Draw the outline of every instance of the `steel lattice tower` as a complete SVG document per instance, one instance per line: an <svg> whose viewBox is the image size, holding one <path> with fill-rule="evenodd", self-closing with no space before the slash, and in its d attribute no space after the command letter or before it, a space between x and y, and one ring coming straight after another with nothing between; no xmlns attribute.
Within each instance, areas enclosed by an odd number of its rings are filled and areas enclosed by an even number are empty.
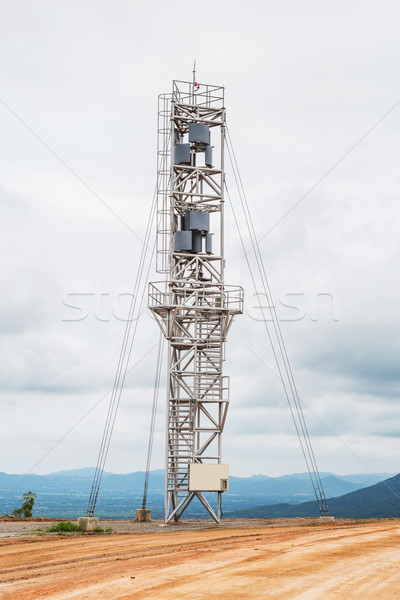
<svg viewBox="0 0 400 600"><path fill-rule="evenodd" d="M168 394L166 457L165 521L178 520L194 497L198 498L218 523L221 517L221 493L228 488L228 465L221 464L221 440L229 403L229 378L222 375L226 339L233 317L243 312L243 289L238 286L226 286L224 280L224 155L225 115L223 87L198 84L194 82L174 81L172 93L159 96L158 153L158 197L157 272L168 274L167 280L149 284L149 306L168 340ZM218 492L218 507L216 513L202 493L209 491Z"/></svg>

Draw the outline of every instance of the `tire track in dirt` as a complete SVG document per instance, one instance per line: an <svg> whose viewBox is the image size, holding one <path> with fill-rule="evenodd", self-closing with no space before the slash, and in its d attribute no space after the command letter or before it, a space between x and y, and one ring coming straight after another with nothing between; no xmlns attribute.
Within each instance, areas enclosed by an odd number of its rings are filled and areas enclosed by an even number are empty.
<svg viewBox="0 0 400 600"><path fill-rule="evenodd" d="M240 529L217 529L124 535L116 534L75 538L27 539L11 539L0 546L0 598L7 600L96 600L101 599L124 600L137 598L141 600L198 600L208 598L237 600L261 598L308 600L331 598L344 600L377 598L394 600L400 587L400 523L383 521L348 525L333 524L303 527Z"/></svg>

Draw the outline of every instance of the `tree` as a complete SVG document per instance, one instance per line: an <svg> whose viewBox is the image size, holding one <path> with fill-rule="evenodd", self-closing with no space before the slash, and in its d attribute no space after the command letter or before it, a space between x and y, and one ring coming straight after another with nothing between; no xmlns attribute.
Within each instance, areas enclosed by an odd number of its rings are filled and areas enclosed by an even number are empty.
<svg viewBox="0 0 400 600"><path fill-rule="evenodd" d="M12 516L17 517L31 517L33 508L37 494L30 491L26 493L21 497L22 504L20 509L16 509L12 512Z"/></svg>

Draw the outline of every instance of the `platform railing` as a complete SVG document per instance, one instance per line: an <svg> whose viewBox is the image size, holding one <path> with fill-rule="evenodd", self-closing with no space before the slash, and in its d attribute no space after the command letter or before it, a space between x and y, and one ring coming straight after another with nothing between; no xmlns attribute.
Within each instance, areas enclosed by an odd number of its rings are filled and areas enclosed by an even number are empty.
<svg viewBox="0 0 400 600"><path fill-rule="evenodd" d="M173 286L170 291L166 292L160 286L166 287L164 282L149 283L149 308L156 310L163 307L168 308L190 308L202 310L226 310L232 313L243 313L244 291L242 287L238 286L219 284L213 284L212 286L188 287Z"/></svg>

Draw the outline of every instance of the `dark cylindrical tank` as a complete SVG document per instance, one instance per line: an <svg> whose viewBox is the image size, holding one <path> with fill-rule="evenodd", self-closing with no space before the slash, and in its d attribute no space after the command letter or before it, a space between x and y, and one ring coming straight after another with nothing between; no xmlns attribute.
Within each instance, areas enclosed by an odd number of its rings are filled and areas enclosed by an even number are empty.
<svg viewBox="0 0 400 600"><path fill-rule="evenodd" d="M201 253L202 251L202 239L203 237L201 232L197 231L193 231L192 234L192 252L195 253Z"/></svg>
<svg viewBox="0 0 400 600"><path fill-rule="evenodd" d="M209 145L210 141L210 133L208 125L201 123L189 123L189 143L195 143L198 148L204 150L205 146Z"/></svg>
<svg viewBox="0 0 400 600"><path fill-rule="evenodd" d="M174 234L174 251L177 252L183 251L192 252L192 231L181 231Z"/></svg>
<svg viewBox="0 0 400 600"><path fill-rule="evenodd" d="M212 252L212 235L211 233L207 233L206 236L206 253L211 254Z"/></svg>
<svg viewBox="0 0 400 600"><path fill-rule="evenodd" d="M187 143L183 144L176 144L174 148L174 164L190 165L191 158L190 155L190 144Z"/></svg>
<svg viewBox="0 0 400 600"><path fill-rule="evenodd" d="M196 211L192 210L187 212L185 216L184 223L184 229L193 231L198 230L206 232L210 231L209 230L209 213L202 211Z"/></svg>
<svg viewBox="0 0 400 600"><path fill-rule="evenodd" d="M205 163L207 167L211 167L213 166L212 159L212 154L213 154L211 146L207 146L205 150Z"/></svg>

